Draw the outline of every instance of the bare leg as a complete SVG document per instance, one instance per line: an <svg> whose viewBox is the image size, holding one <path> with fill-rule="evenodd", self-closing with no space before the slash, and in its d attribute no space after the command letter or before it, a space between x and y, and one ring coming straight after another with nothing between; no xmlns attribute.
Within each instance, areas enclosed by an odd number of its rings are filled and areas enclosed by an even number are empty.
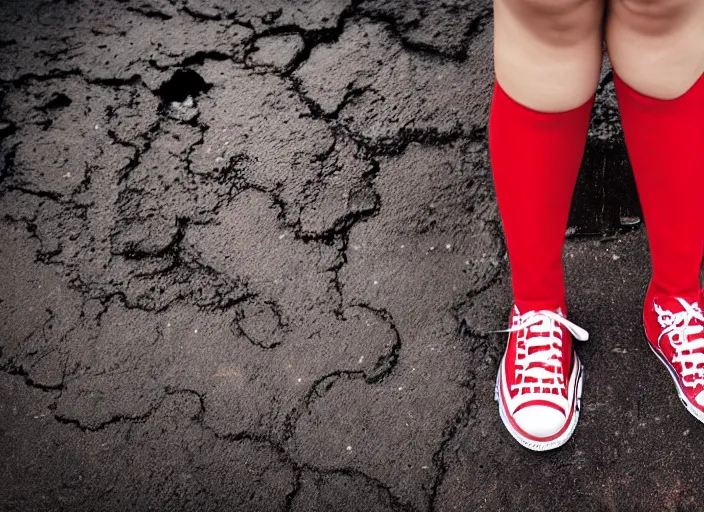
<svg viewBox="0 0 704 512"><path fill-rule="evenodd" d="M620 78L640 93L659 99L673 99L683 94L697 81L704 71L704 0L613 0L610 2L606 34L609 57Z"/></svg>
<svg viewBox="0 0 704 512"><path fill-rule="evenodd" d="M562 112L583 105L595 92L602 60L602 33L601 28L604 9L603 0L494 0L495 43L494 56L497 79L507 94L520 104L542 112Z"/></svg>

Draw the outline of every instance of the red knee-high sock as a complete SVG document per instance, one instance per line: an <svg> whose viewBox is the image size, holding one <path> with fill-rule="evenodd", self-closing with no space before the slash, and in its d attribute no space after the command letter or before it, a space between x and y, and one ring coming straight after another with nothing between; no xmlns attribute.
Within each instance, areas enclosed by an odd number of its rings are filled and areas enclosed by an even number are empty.
<svg viewBox="0 0 704 512"><path fill-rule="evenodd" d="M572 197L584 151L593 98L581 107L561 113L545 113L532 110L519 104L509 97L496 81L489 122L489 140L491 161L498 203L504 230L512 273L514 300L521 311L536 309L564 307L564 285L562 261L562 251Z"/></svg>
<svg viewBox="0 0 704 512"><path fill-rule="evenodd" d="M638 93L615 75L616 90L628 152L634 172L649 239L653 272L653 284L656 290L671 295L687 295L699 290L699 274L704 254L704 135L704 74L693 87L683 95L673 100L660 100Z"/></svg>

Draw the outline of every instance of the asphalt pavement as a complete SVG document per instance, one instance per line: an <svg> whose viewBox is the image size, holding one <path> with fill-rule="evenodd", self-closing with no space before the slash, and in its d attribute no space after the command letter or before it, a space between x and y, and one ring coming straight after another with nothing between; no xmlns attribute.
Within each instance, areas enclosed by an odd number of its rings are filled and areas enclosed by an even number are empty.
<svg viewBox="0 0 704 512"><path fill-rule="evenodd" d="M488 0L101 0L5 0L0 3L0 510L148 510L317 511L690 511L704 509L704 429L680 405L668 374L647 348L639 317L650 270L646 236L638 221L608 66L603 71L570 233L565 249L570 317L592 334L577 350L586 368L583 414L573 439L559 451L535 454L520 447L503 428L493 398L494 381L505 338L490 331L505 327L511 296L505 248L493 192L486 138L492 83L492 9Z"/></svg>

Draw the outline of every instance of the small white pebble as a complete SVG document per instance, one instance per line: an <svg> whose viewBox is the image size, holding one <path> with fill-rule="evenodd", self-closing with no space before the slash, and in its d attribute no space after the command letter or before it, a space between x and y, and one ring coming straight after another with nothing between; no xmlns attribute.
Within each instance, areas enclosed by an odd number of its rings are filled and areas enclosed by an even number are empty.
<svg viewBox="0 0 704 512"><path fill-rule="evenodd" d="M432 246L430 247L430 251L432 251L436 248L433 246Z"/></svg>
<svg viewBox="0 0 704 512"><path fill-rule="evenodd" d="M172 325L169 323L167 323L167 327L170 327Z"/></svg>
<svg viewBox="0 0 704 512"><path fill-rule="evenodd" d="M100 127L97 123L95 126L95 130L99 130Z"/></svg>
<svg viewBox="0 0 704 512"><path fill-rule="evenodd" d="M281 240L286 236L285 232L283 235L282 233L279 237L278 236L279 240Z"/></svg>
<svg viewBox="0 0 704 512"><path fill-rule="evenodd" d="M446 246L445 246L447 250L450 250L451 248L451 244L446 244Z"/></svg>
<svg viewBox="0 0 704 512"><path fill-rule="evenodd" d="M363 362L364 356L361 356L359 359L358 363L361 364Z"/></svg>
<svg viewBox="0 0 704 512"><path fill-rule="evenodd" d="M218 163L223 161L224 159L221 157L219 156L215 158L215 161Z"/></svg>
<svg viewBox="0 0 704 512"><path fill-rule="evenodd" d="M198 330L196 329L195 328L194 333L198 333Z"/></svg>
<svg viewBox="0 0 704 512"><path fill-rule="evenodd" d="M690 432L690 430L688 429L683 432L683 436L687 436Z"/></svg>
<svg viewBox="0 0 704 512"><path fill-rule="evenodd" d="M63 176L65 178L70 178L72 176L70 172L66 172Z"/></svg>
<svg viewBox="0 0 704 512"><path fill-rule="evenodd" d="M399 387L398 389L400 392L403 388L404 387Z"/></svg>
<svg viewBox="0 0 704 512"><path fill-rule="evenodd" d="M378 281L376 280L374 280L373 283L374 285L378 285Z"/></svg>
<svg viewBox="0 0 704 512"><path fill-rule="evenodd" d="M360 246L358 245L353 245L353 248L355 251L360 249Z"/></svg>
<svg viewBox="0 0 704 512"><path fill-rule="evenodd" d="M421 466L421 469L428 469L428 466Z"/></svg>
<svg viewBox="0 0 704 512"><path fill-rule="evenodd" d="M303 381L301 380L303 379L299 378L297 380L299 383Z"/></svg>
<svg viewBox="0 0 704 512"><path fill-rule="evenodd" d="M465 265L469 265L470 264L469 260L465 260Z"/></svg>
<svg viewBox="0 0 704 512"><path fill-rule="evenodd" d="M352 449L352 448L351 446L347 446L346 450L349 451L353 450Z"/></svg>
<svg viewBox="0 0 704 512"><path fill-rule="evenodd" d="M619 256L615 254L612 257L613 260L615 261L621 258L619 257L621 256Z"/></svg>
<svg viewBox="0 0 704 512"><path fill-rule="evenodd" d="M399 246L403 249L404 247L405 249L405 245L404 245Z"/></svg>

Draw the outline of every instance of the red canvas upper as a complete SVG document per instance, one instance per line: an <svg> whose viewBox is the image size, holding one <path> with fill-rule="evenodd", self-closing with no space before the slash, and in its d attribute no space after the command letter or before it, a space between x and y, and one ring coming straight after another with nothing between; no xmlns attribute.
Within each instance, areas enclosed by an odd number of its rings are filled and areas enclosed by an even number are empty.
<svg viewBox="0 0 704 512"><path fill-rule="evenodd" d="M643 318L647 337L653 348L675 372L678 387L690 405L704 413L704 312L702 312L702 293L697 293L682 297L678 297L660 293L651 285L646 296Z"/></svg>
<svg viewBox="0 0 704 512"><path fill-rule="evenodd" d="M533 395L547 393L561 396L567 401L566 383L569 379L572 355L572 339L567 329L548 318L543 318L536 324L510 333L505 360L505 376L511 398L515 399L519 394L527 398ZM513 308L510 322L512 327L517 326L521 315L517 307ZM532 357L541 357L534 361Z"/></svg>

